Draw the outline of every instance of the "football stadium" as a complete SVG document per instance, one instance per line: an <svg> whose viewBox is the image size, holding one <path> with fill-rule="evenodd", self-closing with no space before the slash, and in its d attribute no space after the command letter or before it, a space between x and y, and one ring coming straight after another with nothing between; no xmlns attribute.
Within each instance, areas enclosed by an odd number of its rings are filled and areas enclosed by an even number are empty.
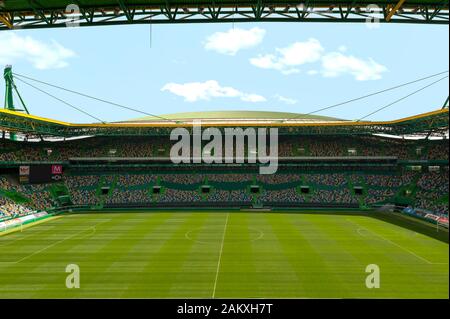
<svg viewBox="0 0 450 319"><path fill-rule="evenodd" d="M322 115L267 111L224 111L190 112L144 117L113 122L73 123L34 115L28 111L37 107L21 98L20 89L28 84L65 89L30 77L14 73L11 65L4 69L5 101L0 113L0 298L366 298L447 299L449 295L449 241L448 228L449 200L449 120L448 97L443 105L430 105L428 112L385 121L351 120ZM10 15L0 15L3 31L20 22L23 28L55 28L63 25L58 1L28 13L28 1L11 1ZM209 13L213 20L227 19L227 4L219 16L210 6L194 12L195 1L172 1L181 15L170 17L175 8L159 6L142 8L142 15L155 15L154 23L201 23ZM440 9L424 18L415 7L437 7L433 1L407 1L402 12L399 7L391 5L386 22L448 24L448 2L445 16ZM117 9L110 9L106 0L102 6L83 9L83 15L92 15L82 25L144 23L146 18L131 13L124 0ZM261 6L252 18L243 5L236 9L242 20L318 19L327 23L329 16L304 18L281 14L292 7L275 9ZM187 132L190 138L175 154L183 156L174 162L174 131ZM251 132L277 132L277 146L271 137L255 137ZM344 19L364 20L352 5ZM261 170L276 161L277 168L273 174L261 174ZM68 282L68 274L80 271L81 281ZM374 272L381 272L381 282L367 279ZM45 17L55 11L55 21L49 24ZM328 6L329 1L316 1L319 7ZM340 5L329 9L339 15ZM214 144L204 136L217 137ZM145 1L135 1L141 9ZM225 141L231 132L231 144Z"/></svg>

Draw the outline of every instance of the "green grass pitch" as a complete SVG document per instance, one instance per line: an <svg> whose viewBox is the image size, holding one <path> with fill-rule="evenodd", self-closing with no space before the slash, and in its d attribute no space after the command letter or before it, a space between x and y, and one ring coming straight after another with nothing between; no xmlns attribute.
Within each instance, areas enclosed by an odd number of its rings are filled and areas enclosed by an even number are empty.
<svg viewBox="0 0 450 319"><path fill-rule="evenodd" d="M264 298L449 298L449 250L448 241L433 238L411 228L365 214L340 214L268 212L166 212L91 213L67 215L0 237L0 298ZM66 289L67 264L77 264L80 268L81 287L77 289ZM380 266L380 289L367 289L365 282L368 275L365 271L369 263Z"/></svg>

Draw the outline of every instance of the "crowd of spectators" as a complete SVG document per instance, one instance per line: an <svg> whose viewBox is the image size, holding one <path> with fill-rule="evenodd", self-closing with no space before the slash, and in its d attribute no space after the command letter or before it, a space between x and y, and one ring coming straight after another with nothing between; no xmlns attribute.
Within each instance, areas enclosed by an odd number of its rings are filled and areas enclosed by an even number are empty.
<svg viewBox="0 0 450 319"><path fill-rule="evenodd" d="M159 202L166 203L171 201L178 202L200 201L217 202L250 202L257 197L260 202L268 202L303 203L303 202L322 203L356 204L360 196L366 205L372 205L387 202L393 199L402 187L410 185L418 173L405 171L401 173L389 174L347 174L343 173L291 174L282 173L273 175L259 175L230 173L206 174L187 173L183 174L125 174L117 176L117 185L110 194L104 196L105 204L119 204ZM92 186L100 182L101 178L97 176L74 176L68 179L68 185L74 204L87 203L91 205L99 203L101 199ZM438 200L448 189L448 178L440 173L428 173L422 175L418 180L418 188L417 197L423 203L430 200ZM255 182L263 187L262 193L257 195L250 193L245 186L239 184L240 189L231 190L227 189L221 189L220 183L234 183L238 184L244 182ZM191 190L185 186L212 182L214 186L209 194L202 194L200 189ZM367 189L364 193L356 195L349 185L348 180L352 181L353 186L360 185ZM151 185L155 186L161 182L164 190L159 194L152 194ZM308 195L299 192L299 186L309 186L312 192ZM115 178L112 174L103 179L107 185ZM422 188L434 190L431 192L421 191ZM284 184L289 184L288 188L279 189ZM264 185L276 186L265 189Z"/></svg>
<svg viewBox="0 0 450 319"><path fill-rule="evenodd" d="M309 147L310 156L319 157L337 157L348 156L348 149L345 148L340 141L335 140L335 141L332 140L328 141L320 141L320 143L315 143L311 141Z"/></svg>
<svg viewBox="0 0 450 319"><path fill-rule="evenodd" d="M0 220L27 215L37 210L45 209L53 205L53 201L51 200L50 195L45 189L45 185L34 185L31 187L27 187L19 185L14 185L5 178L0 176L0 190L3 191L18 193L26 197L27 202L22 204L15 203L13 200L0 193Z"/></svg>
<svg viewBox="0 0 450 319"><path fill-rule="evenodd" d="M199 174L193 173L173 174L161 172L155 174L146 172L120 174L114 173L91 175L66 175L64 181L73 205L124 204L164 203L222 202L250 203L256 201L264 203L293 203L352 204L364 203L369 206L389 202L399 194L400 190L407 188L414 191L406 196L414 196L415 206L426 210L448 213L448 206L444 200L449 191L448 168L438 172L421 173L405 171L392 173L323 173L314 173L310 172L289 174L283 173L268 175L229 173L214 173ZM48 185L23 185L12 182L4 177L0 177L0 190L17 193L28 199L29 203L20 205L0 194L1 217L25 213L32 210L44 210L56 205L50 193ZM211 193L203 193L196 185L194 190L190 185L211 183ZM248 189L248 183L255 183L261 186L261 194L255 194ZM363 190L362 194L356 195L352 186L361 186ZM305 194L300 191L299 186L306 186L311 189L309 194ZM160 193L153 194L152 186L161 186ZM105 186L110 187L105 194L100 188Z"/></svg>
<svg viewBox="0 0 450 319"><path fill-rule="evenodd" d="M242 183L249 182L253 181L254 177L253 175L249 174L242 174L224 173L222 174L208 174L205 176L208 181L208 182L221 183Z"/></svg>
<svg viewBox="0 0 450 319"><path fill-rule="evenodd" d="M99 204L100 202L95 189L92 190L69 188L71 200L73 205L80 206L88 205L91 206Z"/></svg>
<svg viewBox="0 0 450 319"><path fill-rule="evenodd" d="M130 187L143 185L147 185L151 183L155 183L157 179L155 175L147 174L122 174L118 176L118 180L117 185L120 187Z"/></svg>
<svg viewBox="0 0 450 319"><path fill-rule="evenodd" d="M32 210L43 210L57 206L53 198L48 190L48 184L23 185L9 181L6 177L0 177L0 190L5 191L11 192L19 195L23 197L26 202L23 207Z"/></svg>
<svg viewBox="0 0 450 319"><path fill-rule="evenodd" d="M396 191L392 189L388 188L384 189L372 189L368 188L367 195L364 200L366 205L380 204L390 200L396 195Z"/></svg>
<svg viewBox="0 0 450 319"><path fill-rule="evenodd" d="M48 190L48 184L35 184L33 185L19 185L14 188L15 191L25 195L26 198L29 199L30 204L29 205L33 208L37 210L43 210L58 206L54 200L51 194Z"/></svg>
<svg viewBox="0 0 450 319"><path fill-rule="evenodd" d="M341 204L358 204L358 200L352 192L347 188L338 188L330 190L319 189L314 191L311 196L310 201L311 203L324 204L334 204L332 203Z"/></svg>
<svg viewBox="0 0 450 319"><path fill-rule="evenodd" d="M447 143L438 143L440 144L431 145L426 152L422 155L421 154L421 159L438 160L445 159L449 159L449 144Z"/></svg>
<svg viewBox="0 0 450 319"><path fill-rule="evenodd" d="M331 173L333 174L311 174L305 175L305 178L308 183L316 185L323 185L330 186L343 187L347 185L347 182L346 175L342 174Z"/></svg>
<svg viewBox="0 0 450 319"><path fill-rule="evenodd" d="M55 142L13 142L6 140L0 140L0 161L41 161L46 160L65 161L70 158L83 157L121 157L144 158L169 156L171 146L175 142L163 137L128 137L116 138L96 137L78 140ZM278 148L280 157L304 156L321 157L366 156L394 156L400 159L429 159L434 160L439 159L444 160L449 158L448 147L448 141L433 141L428 144L409 140L395 139L390 139L372 136L364 137L348 137L344 138L330 137L304 137L300 138L280 137ZM422 151L418 152L419 147Z"/></svg>
<svg viewBox="0 0 450 319"><path fill-rule="evenodd" d="M23 216L33 213L33 210L25 206L17 204L7 200L0 198L0 221L7 219Z"/></svg>
<svg viewBox="0 0 450 319"><path fill-rule="evenodd" d="M448 215L449 211L448 199L449 189L449 180L448 169L440 172L430 172L422 175L419 179L417 183L416 199L415 207L417 208ZM447 196L447 203L443 202L445 196Z"/></svg>
<svg viewBox="0 0 450 319"><path fill-rule="evenodd" d="M64 180L70 195L71 200L73 205L94 205L99 203L99 199L97 195L97 188L100 182L100 175L80 175L78 176L66 176L65 180Z"/></svg>
<svg viewBox="0 0 450 319"><path fill-rule="evenodd" d="M67 176L68 178L66 179L67 185L71 188L79 188L83 187L96 186L99 184L100 180L100 176L98 175L73 175L71 176Z"/></svg>
<svg viewBox="0 0 450 319"><path fill-rule="evenodd" d="M371 174L365 175L361 175L365 182L369 186L375 186L387 188L399 188L399 187L411 184L416 174L412 172L402 172L402 174L382 175L375 175Z"/></svg>
<svg viewBox="0 0 450 319"><path fill-rule="evenodd" d="M180 174L176 173L174 174L167 174L161 175L161 181L171 183L188 185L192 184L196 184L204 182L205 178L205 176L201 174Z"/></svg>
<svg viewBox="0 0 450 319"><path fill-rule="evenodd" d="M449 207L448 203L446 204L435 201L425 198L418 198L415 205L416 207L417 208L436 213L444 215L448 215L449 213Z"/></svg>
<svg viewBox="0 0 450 319"><path fill-rule="evenodd" d="M259 201L265 203L304 203L306 200L305 196L301 194L294 188L287 188L289 189L277 190L264 190L262 194L259 198Z"/></svg>
<svg viewBox="0 0 450 319"><path fill-rule="evenodd" d="M248 203L252 201L252 197L244 190L228 190L214 189L211 194L209 194L206 200L209 202L217 202L230 203L228 202L237 203Z"/></svg>
<svg viewBox="0 0 450 319"><path fill-rule="evenodd" d="M153 202L148 189L125 189L115 188L110 196L106 197L105 204L143 204Z"/></svg>
<svg viewBox="0 0 450 319"><path fill-rule="evenodd" d="M257 175L256 179L258 183L275 185L277 184L300 183L302 182L302 176L298 174L290 174L286 173L286 174L264 175Z"/></svg>
<svg viewBox="0 0 450 319"><path fill-rule="evenodd" d="M418 188L422 190L428 190L440 195L449 194L449 179L448 170L441 172L431 172L423 174L418 180L417 183Z"/></svg>
<svg viewBox="0 0 450 319"><path fill-rule="evenodd" d="M165 203L187 203L198 202L202 200L202 199L198 191L184 190L166 189L163 194L159 195L158 202Z"/></svg>

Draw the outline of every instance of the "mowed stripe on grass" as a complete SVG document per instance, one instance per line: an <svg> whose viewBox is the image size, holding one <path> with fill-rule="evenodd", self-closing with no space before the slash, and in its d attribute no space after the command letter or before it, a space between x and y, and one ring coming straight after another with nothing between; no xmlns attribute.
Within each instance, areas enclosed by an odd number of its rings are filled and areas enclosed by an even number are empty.
<svg viewBox="0 0 450 319"><path fill-rule="evenodd" d="M364 215L280 213L212 212L160 212L92 213L68 215L0 238L0 298L265 298L448 298L448 244L405 228ZM65 271L67 264L78 264L81 272L81 289L67 289L65 285L67 275ZM369 263L379 265L381 272L381 289L366 289L366 267Z"/></svg>

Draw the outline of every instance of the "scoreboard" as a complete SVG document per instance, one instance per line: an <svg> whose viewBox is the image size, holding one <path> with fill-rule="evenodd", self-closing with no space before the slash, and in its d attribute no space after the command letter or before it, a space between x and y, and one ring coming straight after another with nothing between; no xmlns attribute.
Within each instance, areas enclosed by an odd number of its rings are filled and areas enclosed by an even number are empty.
<svg viewBox="0 0 450 319"><path fill-rule="evenodd" d="M19 167L19 179L20 183L26 184L31 183L31 184L48 183L58 181L62 179L63 169L62 165L56 164L44 164L40 165L25 165Z"/></svg>

